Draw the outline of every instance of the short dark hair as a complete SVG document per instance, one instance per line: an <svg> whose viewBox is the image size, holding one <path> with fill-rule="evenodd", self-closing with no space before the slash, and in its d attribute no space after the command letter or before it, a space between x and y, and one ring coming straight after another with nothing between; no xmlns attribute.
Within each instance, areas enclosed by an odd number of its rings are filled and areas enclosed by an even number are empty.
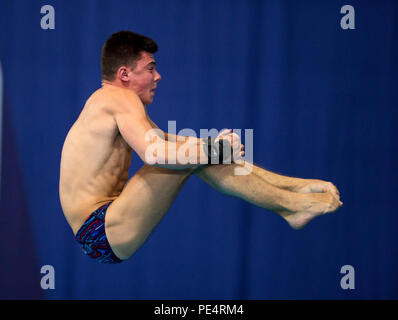
<svg viewBox="0 0 398 320"><path fill-rule="evenodd" d="M115 74L122 65L135 67L136 62L140 59L142 50L153 54L158 51L158 47L154 40L142 35L129 31L119 31L119 32L112 34L105 43L102 49L101 61L102 79L112 81L115 79Z"/></svg>

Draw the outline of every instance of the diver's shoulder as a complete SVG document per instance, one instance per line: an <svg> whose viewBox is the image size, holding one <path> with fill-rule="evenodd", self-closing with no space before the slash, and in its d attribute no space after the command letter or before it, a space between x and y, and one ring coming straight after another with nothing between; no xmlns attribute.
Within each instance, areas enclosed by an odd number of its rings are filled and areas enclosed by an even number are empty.
<svg viewBox="0 0 398 320"><path fill-rule="evenodd" d="M142 101L137 94L133 90L125 88L117 87L112 88L103 88L107 93L107 97L106 101L115 108L119 110L129 110L135 106L141 108L143 107Z"/></svg>
<svg viewBox="0 0 398 320"><path fill-rule="evenodd" d="M115 114L120 112L124 113L129 112L136 108L143 109L144 107L141 100L137 94L133 91L129 89L124 88L117 86L110 85L106 85L98 89L87 99L86 104L84 109L88 109L90 110L94 109L98 111L106 111L106 113Z"/></svg>
<svg viewBox="0 0 398 320"><path fill-rule="evenodd" d="M104 88L99 88L91 94L87 100L83 109L83 113L85 111L97 112L105 110L109 110L113 108L112 107L117 105L117 103L115 103L116 95L112 92L102 89Z"/></svg>

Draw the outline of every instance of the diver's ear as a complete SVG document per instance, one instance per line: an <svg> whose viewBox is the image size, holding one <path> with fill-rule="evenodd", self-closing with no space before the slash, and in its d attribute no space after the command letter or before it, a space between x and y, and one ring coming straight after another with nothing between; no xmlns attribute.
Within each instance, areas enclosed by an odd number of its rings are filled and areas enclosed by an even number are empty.
<svg viewBox="0 0 398 320"><path fill-rule="evenodd" d="M116 77L117 76L122 82L128 82L130 79L130 73L129 69L125 66L122 66L118 69Z"/></svg>

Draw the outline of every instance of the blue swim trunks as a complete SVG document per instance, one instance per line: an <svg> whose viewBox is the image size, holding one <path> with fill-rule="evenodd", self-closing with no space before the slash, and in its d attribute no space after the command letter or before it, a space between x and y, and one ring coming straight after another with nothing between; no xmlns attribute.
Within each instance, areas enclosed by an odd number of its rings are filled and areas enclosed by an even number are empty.
<svg viewBox="0 0 398 320"><path fill-rule="evenodd" d="M92 213L76 234L75 238L79 243L84 253L94 259L102 263L114 264L119 263L123 261L116 256L112 250L106 236L105 229L105 219L106 211L111 203L111 202L102 206Z"/></svg>

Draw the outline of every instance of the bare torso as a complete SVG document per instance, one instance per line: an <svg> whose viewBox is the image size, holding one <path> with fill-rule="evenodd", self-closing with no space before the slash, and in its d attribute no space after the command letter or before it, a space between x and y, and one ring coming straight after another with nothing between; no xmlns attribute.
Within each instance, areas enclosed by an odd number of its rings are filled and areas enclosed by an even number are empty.
<svg viewBox="0 0 398 320"><path fill-rule="evenodd" d="M96 91L87 101L79 117L70 130L67 136L63 147L60 170L60 199L64 214L75 234L90 214L100 206L117 198L127 182L129 174L128 170L131 163L132 148L122 138L113 115L113 109L117 107L117 89L103 87Z"/></svg>

